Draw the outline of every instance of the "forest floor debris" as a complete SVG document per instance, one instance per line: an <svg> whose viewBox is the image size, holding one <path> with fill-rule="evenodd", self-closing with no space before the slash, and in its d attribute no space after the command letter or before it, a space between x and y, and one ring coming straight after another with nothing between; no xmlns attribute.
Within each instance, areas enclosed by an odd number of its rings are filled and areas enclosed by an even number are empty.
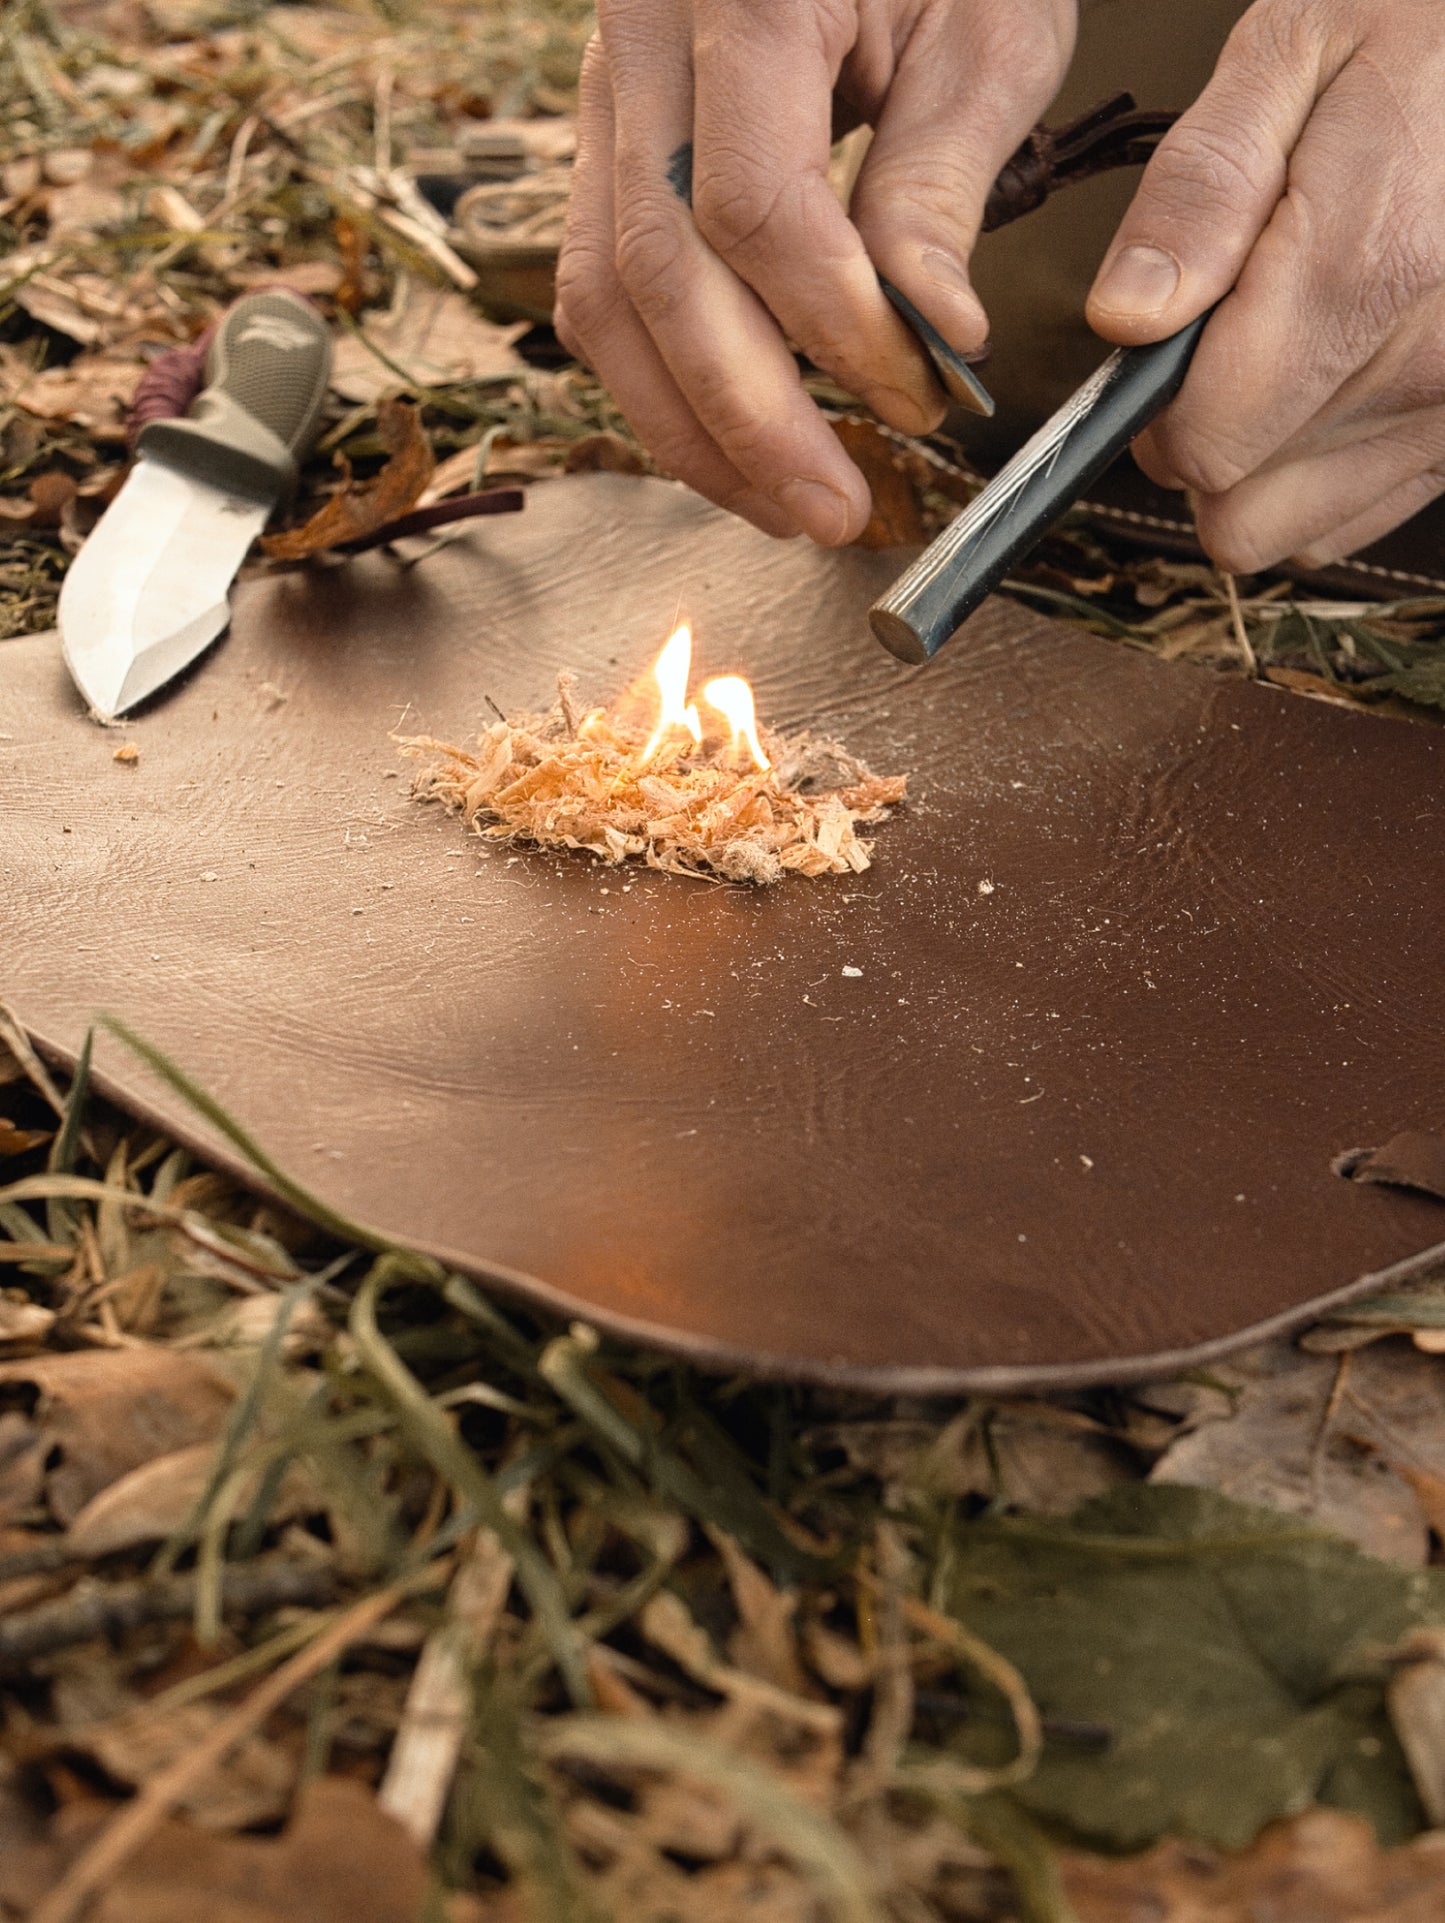
<svg viewBox="0 0 1445 1923"><path fill-rule="evenodd" d="M69 1923L98 1888L97 1923L215 1914L244 1923L816 1922L821 1915L902 1923L1245 1923L1424 1923L1445 1911L1445 1848L1441 1823L1442 1584L1445 1278L1346 1306L1303 1338L1178 1381L1020 1401L870 1398L724 1378L499 1308L463 1277L256 1198L42 1064L0 1044L0 1916L8 1923ZM601 384L564 358L545 325L588 7L580 0L257 6L249 0L14 0L0 26L0 639L50 627L64 569L121 479L129 402L146 368L256 284L285 283L315 299L341 332L338 385L293 513L298 525L386 463L382 403L408 394L437 463L423 500L585 468L652 469ZM1076 516L1022 569L1008 591L1125 644L1232 673L1243 665L1228 586L1203 564L1143 557ZM1245 582L1238 607L1259 674L1301 693L1445 705L1445 602L1335 603ZM957 444L902 440L812 372L804 378L875 485L875 544L926 538L979 484Z"/></svg>

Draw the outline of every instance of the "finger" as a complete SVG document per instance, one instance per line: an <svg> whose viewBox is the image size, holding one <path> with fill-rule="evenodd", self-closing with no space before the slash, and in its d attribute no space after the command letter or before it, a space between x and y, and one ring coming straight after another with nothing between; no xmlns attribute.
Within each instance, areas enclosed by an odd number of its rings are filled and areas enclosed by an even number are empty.
<svg viewBox="0 0 1445 1923"><path fill-rule="evenodd" d="M1355 519L1335 528L1293 557L1300 565L1313 568L1331 566L1382 538L1404 523L1445 493L1445 462L1414 475Z"/></svg>
<svg viewBox="0 0 1445 1923"><path fill-rule="evenodd" d="M1209 556L1231 572L1249 574L1275 565L1292 555L1316 549L1338 530L1369 514L1445 462L1445 408L1437 408L1378 438L1274 467L1251 476L1221 496L1196 498L1196 526Z"/></svg>
<svg viewBox="0 0 1445 1923"><path fill-rule="evenodd" d="M1166 483L1220 495L1279 456L1297 458L1296 440L1350 435L1354 422L1407 403L1406 395L1421 393L1426 361L1418 351L1439 311L1426 300L1437 250L1426 231L1434 221L1413 211L1395 165L1360 167L1358 125L1372 83L1351 68L1321 103L1293 151L1289 190L1257 243L1233 293L1210 322L1180 396L1150 430L1143 449L1145 467Z"/></svg>
<svg viewBox="0 0 1445 1923"><path fill-rule="evenodd" d="M1052 22L1040 25L1036 3L1025 21L1014 6L992 5L939 8L924 13L898 58L897 69L853 195L851 213L873 262L962 353L978 349L987 338L988 320L971 282L968 266L993 182L1056 92L1072 47L1073 7L1059 7Z"/></svg>
<svg viewBox="0 0 1445 1923"><path fill-rule="evenodd" d="M872 510L867 484L803 389L797 366L776 321L757 296L707 244L673 181L678 155L692 135L690 96L666 49L659 49L655 5L613 10L608 52L616 106L616 259L620 283L681 394L704 430L746 482L818 542L838 545L861 534Z"/></svg>
<svg viewBox="0 0 1445 1923"><path fill-rule="evenodd" d="M1281 42L1274 24L1282 10L1256 5L1235 28L1203 93L1160 143L1105 258L1090 295L1087 312L1090 323L1104 338L1124 344L1152 342L1178 330L1229 293L1286 189L1288 165L1325 78L1316 59L1294 39Z"/></svg>
<svg viewBox="0 0 1445 1923"><path fill-rule="evenodd" d="M909 433L927 432L941 420L946 403L921 351L881 291L872 260L828 182L833 90L843 58L850 51L852 23L838 7L779 4L779 0L714 0L700 15L695 50L693 209L699 230L711 247L752 289L807 356L894 426Z"/></svg>
<svg viewBox="0 0 1445 1923"><path fill-rule="evenodd" d="M660 466L714 503L744 516L768 533L783 536L798 532L797 520L755 490L700 425L623 292L614 261L613 136L611 89L602 48L594 42L585 58L579 93L577 163L557 278L556 326L565 346L597 371L641 441L652 451Z"/></svg>

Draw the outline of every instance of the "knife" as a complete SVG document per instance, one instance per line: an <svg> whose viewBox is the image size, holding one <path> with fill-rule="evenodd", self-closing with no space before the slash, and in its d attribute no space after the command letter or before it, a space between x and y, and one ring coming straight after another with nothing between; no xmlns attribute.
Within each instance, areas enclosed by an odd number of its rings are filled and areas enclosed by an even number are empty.
<svg viewBox="0 0 1445 1923"><path fill-rule="evenodd" d="M1026 554L1181 388L1196 346L1210 315L1206 313L1171 337L1149 345L1116 350L870 609L870 624L879 642L900 660L913 665L928 662L1020 558Z"/></svg>
<svg viewBox="0 0 1445 1923"><path fill-rule="evenodd" d="M63 654L74 681L97 718L107 723L156 692L208 647L228 624L230 582L276 506L294 490L300 460L314 439L331 372L331 339L326 324L308 301L278 289L243 297L223 315L206 361L207 386L183 418L152 420L139 433L135 466L65 576L57 610Z"/></svg>

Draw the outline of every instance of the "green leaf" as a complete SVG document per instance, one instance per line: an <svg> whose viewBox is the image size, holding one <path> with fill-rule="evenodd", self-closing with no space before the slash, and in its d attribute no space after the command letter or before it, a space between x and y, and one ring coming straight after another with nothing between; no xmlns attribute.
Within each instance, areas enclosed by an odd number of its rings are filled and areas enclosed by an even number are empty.
<svg viewBox="0 0 1445 1923"><path fill-rule="evenodd" d="M1020 1669L1047 1726L1095 1725L1110 1732L1102 1753L1061 1738L1048 1742L1036 1774L1014 1792L1020 1806L1055 1826L1108 1847L1137 1848L1176 1831L1235 1850L1248 1844L1266 1822L1322 1802L1360 1811L1388 1843L1417 1831L1422 1814L1385 1710L1383 1653L1421 1621L1445 1621L1445 1570L1410 1570L1370 1559L1348 1543L1264 1509L1246 1508L1208 1490L1161 1485L1126 1487L1089 1503L1064 1523L984 1521L961 1532L949 1601L954 1614ZM989 1760L1000 1734L980 1722L959 1740L970 1759Z"/></svg>

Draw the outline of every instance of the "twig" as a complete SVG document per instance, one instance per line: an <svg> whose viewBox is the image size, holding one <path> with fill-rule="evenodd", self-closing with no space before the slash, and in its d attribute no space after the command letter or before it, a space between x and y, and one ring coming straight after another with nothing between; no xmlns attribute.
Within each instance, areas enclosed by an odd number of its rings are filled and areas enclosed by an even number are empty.
<svg viewBox="0 0 1445 1923"><path fill-rule="evenodd" d="M1233 632L1250 678L1259 678L1259 663L1247 633L1236 580L1234 574L1221 569L1220 576L1224 586L1229 606Z"/></svg>
<svg viewBox="0 0 1445 1923"><path fill-rule="evenodd" d="M448 1620L426 1640L407 1695L400 1723L377 1799L379 1808L399 1821L422 1850L429 1849L440 1825L466 1731L471 1706L470 1671L487 1656L504 1608L515 1565L491 1531L479 1530L448 1596Z"/></svg>
<svg viewBox="0 0 1445 1923"><path fill-rule="evenodd" d="M54 1888L32 1911L29 1923L75 1923L87 1901L112 1881L199 1779L222 1762L230 1751L260 1727L299 1685L318 1672L417 1589L437 1581L437 1570L429 1569L367 1596L335 1620L316 1640L277 1669L202 1740L150 1780L71 1865Z"/></svg>
<svg viewBox="0 0 1445 1923"><path fill-rule="evenodd" d="M102 1637L113 1637L147 1624L186 1619L194 1610L198 1586L196 1576L190 1574L162 1581L97 1586L0 1620L0 1669L20 1667L41 1656ZM310 1564L284 1563L256 1567L234 1566L225 1572L221 1587L221 1608L228 1615L254 1615L280 1606L319 1606L329 1600L335 1582L330 1570ZM26 1553L36 1574L77 1558L59 1549L42 1561L38 1550ZM14 1574L13 1559L6 1559L6 1572Z"/></svg>

